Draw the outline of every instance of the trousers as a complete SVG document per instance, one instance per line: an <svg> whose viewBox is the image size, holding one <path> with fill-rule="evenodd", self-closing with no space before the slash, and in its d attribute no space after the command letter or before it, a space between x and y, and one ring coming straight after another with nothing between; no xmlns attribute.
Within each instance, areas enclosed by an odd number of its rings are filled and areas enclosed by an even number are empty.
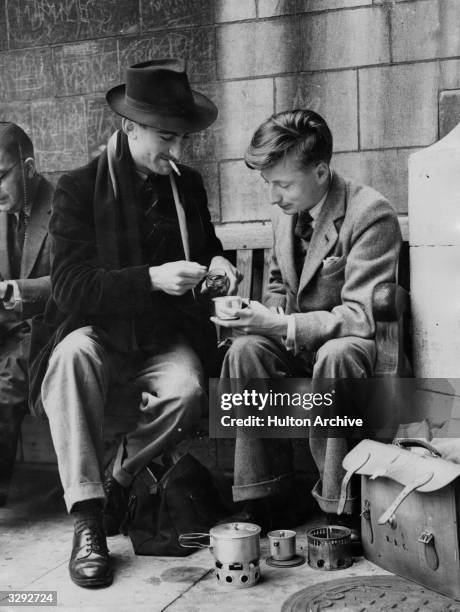
<svg viewBox="0 0 460 612"><path fill-rule="evenodd" d="M21 325L7 332L0 342L0 506L5 505L14 465L20 428L24 416L27 412L28 384L28 363L30 344L30 325L24 321Z"/></svg>
<svg viewBox="0 0 460 612"><path fill-rule="evenodd" d="M161 342L147 351L133 355L122 354L111 348L110 341L100 329L90 326L74 330L58 344L52 353L41 390L44 409L48 417L67 509L70 513L75 503L90 499L103 499L104 413L109 390L115 382L123 381L134 385L140 392L137 423L133 430L127 433L117 452L112 475L123 486L129 486L135 475L153 459L172 447L187 435L198 421L206 405L206 396L201 364L198 357L182 335L171 333L167 342Z"/></svg>
<svg viewBox="0 0 460 612"><path fill-rule="evenodd" d="M221 377L246 380L251 378L272 379L289 376L311 377L313 386L322 379L358 378L371 377L376 356L376 349L374 340L352 337L346 337L329 340L313 355L305 354L296 358L280 343L270 338L257 335L236 337L225 357ZM235 448L233 501L243 501L281 494L286 480L292 476L292 465L287 440L257 439L246 437L243 430L238 430ZM320 508L327 513L336 512L340 496L341 483L344 473L341 464L349 449L349 441L343 437L327 437L311 428L309 434L310 450L319 474L319 479L312 492ZM352 513L355 509L356 497L349 491L345 502L344 513Z"/></svg>

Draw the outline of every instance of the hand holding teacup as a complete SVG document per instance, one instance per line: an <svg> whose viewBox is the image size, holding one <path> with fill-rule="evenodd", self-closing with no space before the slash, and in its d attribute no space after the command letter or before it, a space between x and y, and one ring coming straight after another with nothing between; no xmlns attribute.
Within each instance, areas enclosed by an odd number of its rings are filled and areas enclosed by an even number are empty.
<svg viewBox="0 0 460 612"><path fill-rule="evenodd" d="M253 333L276 337L285 337L287 333L287 316L283 314L274 313L259 302L254 300L243 299L238 296L225 296L225 297L214 300L216 316L211 317L211 321L223 327L238 329L246 333ZM216 300L234 300L231 302L216 302Z"/></svg>

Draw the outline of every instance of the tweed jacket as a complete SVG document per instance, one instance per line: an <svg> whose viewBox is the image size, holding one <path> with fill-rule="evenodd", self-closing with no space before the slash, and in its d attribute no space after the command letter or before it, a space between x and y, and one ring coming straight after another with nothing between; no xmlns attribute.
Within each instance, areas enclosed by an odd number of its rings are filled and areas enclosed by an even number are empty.
<svg viewBox="0 0 460 612"><path fill-rule="evenodd" d="M401 242L400 230L396 214L385 198L375 190L343 178L334 172L329 192L316 221L314 230L306 255L300 278L296 275L294 259L294 238L295 216L288 216L275 206L272 219L274 239L269 277L264 303L268 306L281 306L287 314L293 314L295 318L295 352L306 350L315 351L328 340L348 336L354 336L372 339L376 331L372 313L373 292L376 285L386 281L394 281Z"/></svg>
<svg viewBox="0 0 460 612"><path fill-rule="evenodd" d="M43 177L39 177L36 195L33 203L25 235L21 264L20 279L11 278L7 236L8 226L8 215L4 213L0 214L0 279L17 281L20 290L21 298L21 307L8 310L0 307L0 327L4 330L11 330L25 320L44 310L51 292L50 273L50 239L48 235L48 226L54 189L51 183Z"/></svg>

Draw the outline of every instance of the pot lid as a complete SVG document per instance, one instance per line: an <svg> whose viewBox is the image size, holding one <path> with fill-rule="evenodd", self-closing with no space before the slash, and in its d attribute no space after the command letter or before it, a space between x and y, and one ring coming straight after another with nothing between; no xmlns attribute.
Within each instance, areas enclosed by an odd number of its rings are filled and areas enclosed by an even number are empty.
<svg viewBox="0 0 460 612"><path fill-rule="evenodd" d="M252 523L235 522L231 523L226 523L218 525L210 529L210 535L218 539L236 539L245 538L260 534L261 530L261 527Z"/></svg>

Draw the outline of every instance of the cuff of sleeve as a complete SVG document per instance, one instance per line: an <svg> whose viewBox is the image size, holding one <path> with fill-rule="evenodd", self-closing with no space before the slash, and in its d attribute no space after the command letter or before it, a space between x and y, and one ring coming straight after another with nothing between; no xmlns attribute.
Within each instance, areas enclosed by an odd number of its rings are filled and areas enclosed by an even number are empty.
<svg viewBox="0 0 460 612"><path fill-rule="evenodd" d="M22 303L21 295L19 287L17 282L11 279L8 283L8 287L12 287L12 289L8 298L3 300L3 305L6 310L16 310L21 309Z"/></svg>
<svg viewBox="0 0 460 612"><path fill-rule="evenodd" d="M287 315L287 332L285 342L284 340L285 348L290 351L295 350L295 331L296 333L295 319L294 315L290 314L292 315Z"/></svg>

